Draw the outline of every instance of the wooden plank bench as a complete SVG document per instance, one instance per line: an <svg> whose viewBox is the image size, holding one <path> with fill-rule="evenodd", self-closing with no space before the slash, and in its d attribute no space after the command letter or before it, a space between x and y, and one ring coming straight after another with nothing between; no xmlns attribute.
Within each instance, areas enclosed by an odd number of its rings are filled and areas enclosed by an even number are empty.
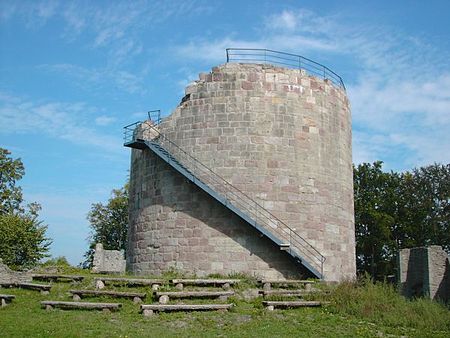
<svg viewBox="0 0 450 338"><path fill-rule="evenodd" d="M263 279L259 281L263 286L264 291L265 290L270 290L273 284L280 286L278 287L292 286L296 286L300 285L303 286L307 290L311 289L312 284L313 284L317 283L315 281L307 280L275 280Z"/></svg>
<svg viewBox="0 0 450 338"><path fill-rule="evenodd" d="M82 297L86 297L93 296L91 297L100 296L107 296L117 298L126 298L133 299L133 303L141 303L144 298L146 297L146 293L126 292L109 291L87 290L71 290L69 291L72 295L74 301L80 301Z"/></svg>
<svg viewBox="0 0 450 338"><path fill-rule="evenodd" d="M69 309L73 309L96 310L101 310L105 312L109 312L115 310L117 310L122 307L122 303L100 303L78 302L52 301L42 301L41 306L47 310L50 310L54 308Z"/></svg>
<svg viewBox="0 0 450 338"><path fill-rule="evenodd" d="M33 280L45 281L58 282L81 282L85 278L84 276L70 275L49 274L33 274L32 277Z"/></svg>
<svg viewBox="0 0 450 338"><path fill-rule="evenodd" d="M15 295L0 294L0 307L5 307L8 303L12 302L13 299L15 299Z"/></svg>
<svg viewBox="0 0 450 338"><path fill-rule="evenodd" d="M241 281L238 279L173 279L169 281L176 286L175 287L180 290L182 290L183 289L185 285L206 286L220 286L226 290L230 289L231 285L233 285L238 283Z"/></svg>
<svg viewBox="0 0 450 338"><path fill-rule="evenodd" d="M43 294L48 294L50 291L52 286L47 284L26 283L25 283L2 283L1 286L3 287L7 287L18 288L34 290L39 291Z"/></svg>
<svg viewBox="0 0 450 338"><path fill-rule="evenodd" d="M135 286L151 286L153 291L158 290L160 286L165 282L159 279L139 279L112 277L99 277L94 279L97 289L103 289L106 284L119 285L125 285L130 287Z"/></svg>
<svg viewBox="0 0 450 338"><path fill-rule="evenodd" d="M259 290L259 294L263 296L264 297L274 296L293 297L301 297L307 294L311 294L313 292L308 290L302 289L298 289L294 290L290 289L280 289L278 290Z"/></svg>
<svg viewBox="0 0 450 338"><path fill-rule="evenodd" d="M233 304L176 304L172 305L164 304L153 304L151 305L141 305L141 313L145 316L150 316L154 314L154 312L163 312L184 311L226 311L232 308Z"/></svg>
<svg viewBox="0 0 450 338"><path fill-rule="evenodd" d="M329 302L313 301L263 301L263 305L267 308L268 311L272 311L276 308L289 308L308 307L319 307L323 305L329 304Z"/></svg>
<svg viewBox="0 0 450 338"><path fill-rule="evenodd" d="M171 298L176 298L180 299L185 298L218 298L225 301L230 296L234 295L234 291L189 291L187 292L156 292L155 295L159 300L159 304L167 304Z"/></svg>

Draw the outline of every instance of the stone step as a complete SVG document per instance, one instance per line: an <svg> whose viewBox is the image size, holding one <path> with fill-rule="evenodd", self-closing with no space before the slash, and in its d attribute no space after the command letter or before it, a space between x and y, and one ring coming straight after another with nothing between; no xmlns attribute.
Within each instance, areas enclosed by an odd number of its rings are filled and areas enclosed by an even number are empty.
<svg viewBox="0 0 450 338"><path fill-rule="evenodd" d="M104 312L108 312L112 310L117 310L122 307L122 303L100 303L80 302L76 302L54 301L42 301L41 306L47 310L50 310L54 308L69 309L74 309L97 310L103 310Z"/></svg>
<svg viewBox="0 0 450 338"><path fill-rule="evenodd" d="M135 286L151 286L154 291L158 290L160 286L165 282L161 279L152 279L128 278L102 277L98 277L94 279L97 289L103 289L106 284L119 285L125 285L130 287Z"/></svg>
<svg viewBox="0 0 450 338"><path fill-rule="evenodd" d="M279 287L296 286L301 285L305 287L305 289L310 289L312 284L314 284L317 282L310 280L280 280L263 279L258 281L258 282L262 284L264 290L270 290L272 286L272 285L276 285Z"/></svg>
<svg viewBox="0 0 450 338"><path fill-rule="evenodd" d="M154 314L154 312L163 312L186 311L226 311L232 308L234 304L172 304L152 304L150 305L141 305L141 312L145 316L149 316Z"/></svg>
<svg viewBox="0 0 450 338"><path fill-rule="evenodd" d="M159 304L167 304L170 300L170 298L176 298L180 299L185 298L218 298L221 300L227 300L228 297L234 295L234 291L189 291L185 292L155 292L155 296L159 298Z"/></svg>
<svg viewBox="0 0 450 338"><path fill-rule="evenodd" d="M45 281L60 282L65 282L69 281L80 282L85 278L84 276L70 275L50 274L32 274L32 279L35 280Z"/></svg>
<svg viewBox="0 0 450 338"><path fill-rule="evenodd" d="M26 283L1 283L1 286L4 287L20 288L34 290L39 291L43 294L48 294L52 287L51 285L46 284Z"/></svg>
<svg viewBox="0 0 450 338"><path fill-rule="evenodd" d="M136 303L140 303L146 297L146 293L126 292L109 291L87 290L72 290L68 291L73 295L73 301L79 301L82 297L97 296L106 296L116 298L131 298Z"/></svg>
<svg viewBox="0 0 450 338"><path fill-rule="evenodd" d="M173 279L169 281L176 286L176 288L181 290L183 289L185 285L206 286L221 286L225 289L229 289L232 285L239 283L241 281L238 279Z"/></svg>
<svg viewBox="0 0 450 338"><path fill-rule="evenodd" d="M320 307L320 306L329 304L329 302L313 301L263 301L263 305L268 309L266 310L272 311L277 308L289 308L308 307Z"/></svg>
<svg viewBox="0 0 450 338"><path fill-rule="evenodd" d="M15 295L1 294L0 295L0 307L4 307L5 306L9 303L12 302L13 299L15 299Z"/></svg>
<svg viewBox="0 0 450 338"><path fill-rule="evenodd" d="M295 297L300 297L313 293L313 291L302 289L290 290L292 289L280 289L278 290L259 290L259 294L265 297L270 296L276 296Z"/></svg>

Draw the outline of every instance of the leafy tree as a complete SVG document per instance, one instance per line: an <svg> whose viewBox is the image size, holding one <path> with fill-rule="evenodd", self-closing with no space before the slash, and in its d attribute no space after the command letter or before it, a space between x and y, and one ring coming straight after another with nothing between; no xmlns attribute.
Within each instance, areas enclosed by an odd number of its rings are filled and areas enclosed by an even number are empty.
<svg viewBox="0 0 450 338"><path fill-rule="evenodd" d="M51 241L46 235L47 226L37 219L41 206L37 203L28 204L25 209L22 205L23 200L21 188L16 185L16 181L21 179L25 173L23 164L20 159L12 159L8 150L0 148L0 236L1 240L0 251L0 258L13 269L29 268L35 265L41 258L46 257Z"/></svg>
<svg viewBox="0 0 450 338"><path fill-rule="evenodd" d="M21 210L20 206L22 202L22 191L20 187L16 186L16 182L22 178L24 174L24 166L20 159L13 159L8 155L12 154L6 149L0 147L0 214Z"/></svg>
<svg viewBox="0 0 450 338"><path fill-rule="evenodd" d="M85 254L86 260L82 265L86 268L91 267L96 243L102 243L105 249L110 250L122 250L126 251L128 224L128 183L122 189L113 189L112 195L107 204L97 203L92 204L91 209L87 216L92 231L89 240L90 244L89 249Z"/></svg>
<svg viewBox="0 0 450 338"><path fill-rule="evenodd" d="M395 248L395 242L393 241L392 230L396 220L394 209L396 208L395 194L398 190L398 186L399 180L397 175L393 173L386 173L382 171L382 162L379 161L372 164L364 163L354 167L354 192L355 214L356 247L357 255L357 268L360 273L366 272L370 273L373 277L386 274L387 271L392 270L393 263L392 259Z"/></svg>
<svg viewBox="0 0 450 338"><path fill-rule="evenodd" d="M0 236L2 239L2 243L0 246L0 256L5 264L14 269L24 269L33 267L43 258L49 256L45 253L48 251L51 242L45 235L47 227L37 220L37 217L31 214L20 214L8 213L0 215Z"/></svg>
<svg viewBox="0 0 450 338"><path fill-rule="evenodd" d="M372 164L364 163L354 167L355 224L357 248L357 268L360 273L369 272L373 278L382 279L388 275L394 273L396 264L396 253L403 248L431 245L440 245L450 252L450 165L443 165L435 164L399 174L393 172L387 173L382 171L382 162L378 161Z"/></svg>
<svg viewBox="0 0 450 338"><path fill-rule="evenodd" d="M402 182L400 196L399 223L401 227L401 232L402 240L399 244L400 247L412 247L416 246L439 245L443 246L447 251L450 251L450 164L444 165L434 164L429 166L414 169L411 173L407 172L402 175Z"/></svg>

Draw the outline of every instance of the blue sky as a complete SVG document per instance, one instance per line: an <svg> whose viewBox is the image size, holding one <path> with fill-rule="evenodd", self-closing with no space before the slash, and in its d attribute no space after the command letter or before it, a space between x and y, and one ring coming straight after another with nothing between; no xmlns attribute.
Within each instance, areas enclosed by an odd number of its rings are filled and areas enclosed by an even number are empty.
<svg viewBox="0 0 450 338"><path fill-rule="evenodd" d="M87 246L89 227L86 217L92 203L108 200L111 190L122 186L127 179L130 151L122 146L122 126L144 118L147 110L160 109L167 116L183 96L184 86L212 67L225 62L225 47L268 48L302 55L324 64L343 77L351 101L353 118L353 158L355 163L384 160L386 169L405 170L435 162L450 163L450 2L446 1L215 1L17 1L0 0L0 146L8 149L25 163L26 175L21 182L27 202L36 201L42 204L41 219L49 225L48 234L54 240L51 250L53 256L65 255L73 265L79 263Z"/></svg>

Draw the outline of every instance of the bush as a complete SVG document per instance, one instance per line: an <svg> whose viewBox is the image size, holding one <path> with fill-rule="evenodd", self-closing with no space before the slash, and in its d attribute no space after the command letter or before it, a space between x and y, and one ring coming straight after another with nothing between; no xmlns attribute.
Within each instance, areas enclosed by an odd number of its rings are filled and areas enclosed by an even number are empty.
<svg viewBox="0 0 450 338"><path fill-rule="evenodd" d="M29 215L21 215L9 213L0 215L0 237L2 240L0 247L0 259L11 268L16 270L21 269L25 269L33 267L43 258L48 256L46 253L51 243L49 239L45 237L47 226L41 224L36 218Z"/></svg>

